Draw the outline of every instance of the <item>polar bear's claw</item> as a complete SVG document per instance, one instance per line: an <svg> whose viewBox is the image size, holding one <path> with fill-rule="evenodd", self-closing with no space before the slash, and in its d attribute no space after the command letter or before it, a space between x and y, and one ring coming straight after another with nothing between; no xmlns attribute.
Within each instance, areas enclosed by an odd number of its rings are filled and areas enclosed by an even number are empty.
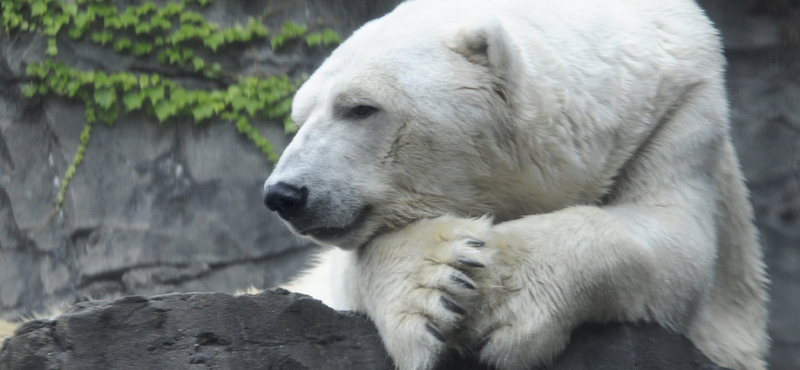
<svg viewBox="0 0 800 370"><path fill-rule="evenodd" d="M459 276L458 274L454 274L450 276L450 278L455 284L461 287L472 290L475 290L476 288L474 284L470 279L463 276Z"/></svg>
<svg viewBox="0 0 800 370"><path fill-rule="evenodd" d="M465 240L468 246L473 247L482 247L486 244L485 243L484 241L467 237L469 238L465 238Z"/></svg>
<svg viewBox="0 0 800 370"><path fill-rule="evenodd" d="M491 335L488 335L483 337L471 348L471 353L480 353L483 349L488 343L491 339Z"/></svg>
<svg viewBox="0 0 800 370"><path fill-rule="evenodd" d="M442 295L440 299L441 304L447 309L452 312L463 316L466 312L464 308L459 304L449 297L448 296Z"/></svg>
<svg viewBox="0 0 800 370"><path fill-rule="evenodd" d="M426 330L430 333L438 340L443 343L446 342L445 336L437 326L429 322L425 324L425 326Z"/></svg>
<svg viewBox="0 0 800 370"><path fill-rule="evenodd" d="M478 268L482 268L487 267L482 263L462 256L458 256L455 260L461 264L470 267Z"/></svg>

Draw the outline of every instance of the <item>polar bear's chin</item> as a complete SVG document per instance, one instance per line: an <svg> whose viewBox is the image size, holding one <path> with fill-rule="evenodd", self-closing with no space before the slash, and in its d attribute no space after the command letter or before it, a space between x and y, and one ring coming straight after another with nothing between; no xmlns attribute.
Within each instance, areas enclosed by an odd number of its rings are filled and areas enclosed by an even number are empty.
<svg viewBox="0 0 800 370"><path fill-rule="evenodd" d="M303 230L297 230L293 228L297 234L307 237L319 244L339 247L343 249L353 249L364 243L367 240L371 238L367 221L371 213L371 207L365 205L358 213L352 222L344 226L328 226L314 227Z"/></svg>

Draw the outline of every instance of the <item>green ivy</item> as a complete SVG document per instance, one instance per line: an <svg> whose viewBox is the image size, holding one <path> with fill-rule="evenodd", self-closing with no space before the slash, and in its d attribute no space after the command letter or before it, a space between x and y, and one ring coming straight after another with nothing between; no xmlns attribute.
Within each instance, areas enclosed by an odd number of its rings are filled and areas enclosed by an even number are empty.
<svg viewBox="0 0 800 370"><path fill-rule="evenodd" d="M37 32L47 37L47 54L54 57L58 52L57 36L65 34L72 39L84 39L112 49L116 52L139 57L155 56L160 63L198 73L228 87L217 90L186 89L174 81L156 74L121 72L81 71L51 60L28 65L27 73L34 81L23 86L23 95L28 98L49 94L76 99L84 102L86 122L75 157L64 175L56 202L56 209L62 205L68 184L82 160L90 137L92 124L99 121L112 126L121 112L142 111L163 123L178 118L188 118L197 124L219 118L233 123L238 131L250 139L270 161L276 162L278 158L271 144L251 125L251 121L265 118L282 120L287 134L297 130L289 117L292 96L301 81L291 82L287 75L266 77L222 76L222 69L219 63L208 61L196 53L201 49L206 49L205 55L218 52L228 45L266 39L270 33L259 18L250 18L246 24L237 24L222 30L216 24L207 22L197 9L213 0L184 0L168 3L160 8L152 1L120 9L110 0L1 0L0 26L6 31ZM339 35L330 29L309 33L306 26L287 22L268 39L271 47L276 50L292 40L304 40L308 47L330 46L341 42Z"/></svg>

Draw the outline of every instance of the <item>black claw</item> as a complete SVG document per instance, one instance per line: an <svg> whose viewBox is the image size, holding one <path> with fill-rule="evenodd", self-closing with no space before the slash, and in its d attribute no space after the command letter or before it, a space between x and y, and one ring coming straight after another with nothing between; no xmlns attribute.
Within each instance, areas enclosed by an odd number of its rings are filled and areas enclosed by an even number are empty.
<svg viewBox="0 0 800 370"><path fill-rule="evenodd" d="M442 332L433 324L429 322L425 324L425 326L428 331L437 339L442 342L445 342L445 338Z"/></svg>
<svg viewBox="0 0 800 370"><path fill-rule="evenodd" d="M488 343L491 338L491 337L487 335L481 339L474 345L472 349L472 353L477 353L481 351Z"/></svg>
<svg viewBox="0 0 800 370"><path fill-rule="evenodd" d="M466 242L469 246L476 247L482 247L486 244L485 243L484 241L472 238L466 238Z"/></svg>
<svg viewBox="0 0 800 370"><path fill-rule="evenodd" d="M440 300L443 306L447 309L457 314L463 315L466 313L463 307L456 302L450 298L446 296L441 296Z"/></svg>
<svg viewBox="0 0 800 370"><path fill-rule="evenodd" d="M484 264L474 260L464 257L460 256L456 258L456 261L462 264L472 267L480 268L484 268L485 266Z"/></svg>
<svg viewBox="0 0 800 370"><path fill-rule="evenodd" d="M452 280L457 284L462 286L468 289L474 290L475 286L469 281L457 275L451 275L451 280Z"/></svg>

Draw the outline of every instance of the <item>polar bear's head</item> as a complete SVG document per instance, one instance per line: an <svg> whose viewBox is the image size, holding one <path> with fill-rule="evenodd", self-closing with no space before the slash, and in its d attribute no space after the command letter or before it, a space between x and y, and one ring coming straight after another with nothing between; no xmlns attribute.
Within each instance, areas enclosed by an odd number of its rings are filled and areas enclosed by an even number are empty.
<svg viewBox="0 0 800 370"><path fill-rule="evenodd" d="M414 220L448 214L463 216L491 215L497 220L505 220L554 208L560 200L551 195L543 171L532 154L537 150L535 139L522 133L518 122L529 119L537 112L516 110L514 99L533 99L536 92L515 93L516 78L525 74L519 50L500 23L490 18L452 14L452 21L441 16L458 10L444 10L433 20L417 12L408 15L402 11L405 4L389 15L365 25L337 49L297 92L292 109L292 119L301 127L264 185L265 203L283 219L295 233L309 237L319 243L355 249L380 232L403 226Z"/></svg>

